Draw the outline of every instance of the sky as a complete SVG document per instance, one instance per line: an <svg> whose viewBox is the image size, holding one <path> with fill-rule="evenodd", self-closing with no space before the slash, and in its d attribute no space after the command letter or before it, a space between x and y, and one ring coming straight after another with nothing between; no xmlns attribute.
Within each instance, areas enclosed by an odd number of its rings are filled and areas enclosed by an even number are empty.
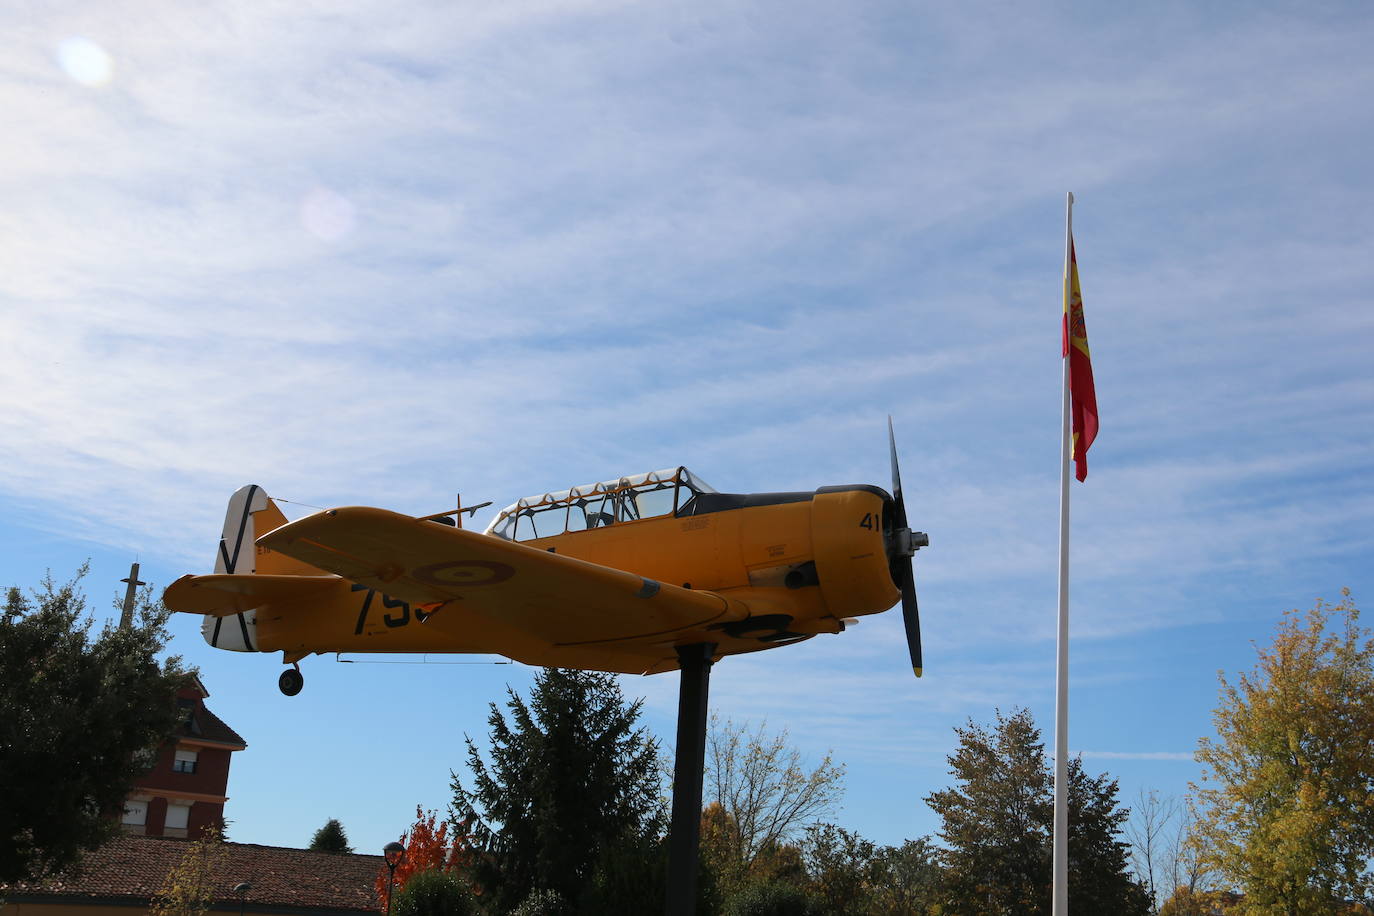
<svg viewBox="0 0 1374 916"><path fill-rule="evenodd" d="M507 0L500 2L19 2L0 8L7 49L0 68L0 584L28 586L91 562L85 590L104 615L134 561L159 589L185 573L209 573L229 494L256 482L298 516L321 506L368 504L418 515L521 496L681 464L723 492L803 490L844 483L889 484L885 417L893 416L912 525L931 537L915 560L925 645L925 678L911 678L898 611L866 618L850 631L716 665L711 704L721 716L782 730L812 765L829 753L847 769L837 822L883 844L939 831L924 796L947 786L956 727L1027 706L1053 745L1064 206L1069 190L1101 419L1087 482L1072 486L1071 750L1119 780L1123 804L1147 790L1180 797L1201 774L1191 752L1211 730L1220 672L1248 670L1284 610L1374 592L1374 188L1367 157L1374 140L1374 9L1364 3L974 3ZM299 697L278 694L279 657L220 652L200 640L198 618L174 618L172 650L200 669L212 709L248 741L233 763L226 814L234 841L301 846L332 816L360 851L377 851L427 809L448 806L450 770L465 776L464 735L485 745L489 705L529 688L536 670L496 659L311 657ZM677 675L620 679L653 733L672 743Z"/></svg>

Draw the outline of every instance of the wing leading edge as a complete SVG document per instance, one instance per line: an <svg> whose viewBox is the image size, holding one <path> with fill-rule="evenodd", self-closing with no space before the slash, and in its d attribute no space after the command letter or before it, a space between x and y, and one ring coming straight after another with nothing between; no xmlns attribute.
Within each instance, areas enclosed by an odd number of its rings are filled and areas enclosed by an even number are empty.
<svg viewBox="0 0 1374 916"><path fill-rule="evenodd" d="M376 508L350 507L322 512L288 524L258 538L259 545L417 605L441 605L424 624L483 644L484 648L531 664L588 667L633 674L677 668L674 645L713 640L710 625L747 616L747 609L716 594L654 581L630 572L551 553L517 543Z"/></svg>

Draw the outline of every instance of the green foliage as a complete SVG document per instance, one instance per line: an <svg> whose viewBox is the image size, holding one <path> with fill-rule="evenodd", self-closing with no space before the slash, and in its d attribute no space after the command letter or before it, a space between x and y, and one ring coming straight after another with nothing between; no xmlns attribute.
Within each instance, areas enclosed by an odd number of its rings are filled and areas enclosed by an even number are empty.
<svg viewBox="0 0 1374 916"><path fill-rule="evenodd" d="M879 916L925 916L938 901L941 873L936 857L935 847L925 838L905 841L900 847L886 846L877 850L872 868L874 883L870 893L870 906L873 913Z"/></svg>
<svg viewBox="0 0 1374 916"><path fill-rule="evenodd" d="M971 723L955 730L961 742L949 761L958 786L928 795L927 802L941 816L946 849L941 850L943 913L972 915L992 912L1028 916L1051 912L1053 791L1051 771L1038 730L1029 711L1020 710L1005 718L999 711L992 731ZM1088 777L1077 759L1069 761L1069 898L1079 913L1148 914L1151 902L1127 871L1127 845L1118 838L1129 812L1116 806L1117 783L1106 776Z"/></svg>
<svg viewBox="0 0 1374 916"><path fill-rule="evenodd" d="M473 873L500 909L517 907L534 889L551 889L567 901L579 901L607 850L661 834L664 814L660 795L658 743L642 728L636 728L641 702L626 704L614 675L548 668L538 674L528 704L509 689L507 705L510 721L493 703L488 721L491 729L491 764L486 763L470 736L467 742L473 789L466 790L455 773L452 779L454 800L449 812L455 820L465 819L481 852Z"/></svg>
<svg viewBox="0 0 1374 916"><path fill-rule="evenodd" d="M397 893L392 905L393 916L474 916L479 910L472 894L463 881L452 872L435 868L418 872L411 876L402 890Z"/></svg>
<svg viewBox="0 0 1374 916"><path fill-rule="evenodd" d="M644 911L645 901L663 901L666 891L666 843L655 837L641 836L627 836L600 851L591 880L582 892L578 911L593 916L635 916Z"/></svg>
<svg viewBox="0 0 1374 916"><path fill-rule="evenodd" d="M1359 624L1359 612L1347 592L1335 607L1320 602L1306 614L1291 610L1281 621L1272 647L1259 650L1258 666L1233 685L1221 676L1221 700L1214 714L1216 739L1201 739L1196 757L1205 768L1203 786L1194 786L1199 817L1197 841L1205 860L1244 893L1236 912L1293 916L1333 912L1342 898L1367 899L1374 891L1374 875L1367 866L1374 853L1374 688L1374 633Z"/></svg>
<svg viewBox="0 0 1374 916"><path fill-rule="evenodd" d="M555 891L548 889L536 889L529 894L521 904L511 911L511 916L566 916L572 911L566 901Z"/></svg>
<svg viewBox="0 0 1374 916"><path fill-rule="evenodd" d="M118 815L136 777L142 772L139 753L156 750L173 731L178 719L174 694L187 675L178 658L157 660L166 643L166 611L147 588L138 596L135 625L124 631L107 625L95 637L79 582L86 572L84 565L72 580L58 586L49 575L28 596L15 587L8 591L0 618L0 767L5 799L0 808L0 883L47 876L76 862L82 850L95 848L118 831Z"/></svg>
<svg viewBox="0 0 1374 916"><path fill-rule="evenodd" d="M820 916L821 912L818 902L806 894L805 890L790 882L780 881L750 883L728 900L722 911L723 916Z"/></svg>
<svg viewBox="0 0 1374 916"><path fill-rule="evenodd" d="M819 824L809 828L803 845L808 879L806 888L818 904L818 912L831 916L923 916L938 900L940 870L935 861L935 848L925 839L908 841L899 847L879 847L857 834L831 824Z"/></svg>
<svg viewBox="0 0 1374 916"><path fill-rule="evenodd" d="M338 819L330 818L320 829L316 831L309 845L310 850L334 853L352 853L353 849L349 846L348 841L344 828Z"/></svg>
<svg viewBox="0 0 1374 916"><path fill-rule="evenodd" d="M179 862L169 870L158 893L152 900L149 916L204 916L213 904L215 895L215 873L226 858L223 834L216 826L203 830L198 839L188 844Z"/></svg>
<svg viewBox="0 0 1374 916"><path fill-rule="evenodd" d="M875 882L875 845L858 834L830 824L818 824L808 828L803 848L810 881L809 889L821 905L821 912L832 914L856 913L866 911L869 893Z"/></svg>

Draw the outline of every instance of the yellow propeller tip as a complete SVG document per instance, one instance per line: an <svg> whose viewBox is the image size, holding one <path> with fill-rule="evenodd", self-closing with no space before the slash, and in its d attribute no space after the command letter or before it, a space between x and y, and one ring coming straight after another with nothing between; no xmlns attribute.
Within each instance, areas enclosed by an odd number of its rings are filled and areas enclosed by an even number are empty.
<svg viewBox="0 0 1374 916"><path fill-rule="evenodd" d="M923 674L923 668L913 667L914 674L917 678L921 678Z"/></svg>

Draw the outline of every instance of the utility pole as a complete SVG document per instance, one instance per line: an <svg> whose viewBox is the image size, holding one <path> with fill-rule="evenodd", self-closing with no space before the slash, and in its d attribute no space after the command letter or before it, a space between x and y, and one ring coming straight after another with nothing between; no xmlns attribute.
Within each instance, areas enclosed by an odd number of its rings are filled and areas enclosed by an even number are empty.
<svg viewBox="0 0 1374 916"><path fill-rule="evenodd" d="M145 585L138 577L140 564L136 562L131 565L130 577L119 580L128 584L123 604L120 625L120 629L131 629L137 587Z"/></svg>

